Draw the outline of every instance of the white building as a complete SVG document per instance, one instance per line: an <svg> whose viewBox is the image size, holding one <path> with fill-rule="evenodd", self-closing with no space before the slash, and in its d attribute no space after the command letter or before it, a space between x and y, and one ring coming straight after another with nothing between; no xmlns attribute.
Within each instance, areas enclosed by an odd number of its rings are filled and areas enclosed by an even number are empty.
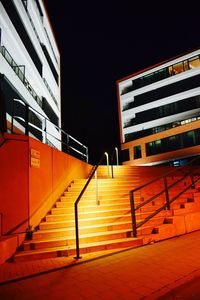
<svg viewBox="0 0 200 300"><path fill-rule="evenodd" d="M121 80L117 81L118 91L119 115L121 138L121 147L124 154L123 163L133 165L171 164L178 163L192 156L198 155L200 150L200 116L200 48L181 55L131 75Z"/></svg>
<svg viewBox="0 0 200 300"><path fill-rule="evenodd" d="M55 40L44 4L41 0L0 0L0 79L1 95L4 99L6 112L7 126L8 131L11 131L12 116L14 116L13 123L13 132L24 132L28 114L29 125L28 128L29 134L59 149L61 148L61 134L54 125L61 127L60 62L60 54ZM29 105L29 113L27 114L24 103Z"/></svg>

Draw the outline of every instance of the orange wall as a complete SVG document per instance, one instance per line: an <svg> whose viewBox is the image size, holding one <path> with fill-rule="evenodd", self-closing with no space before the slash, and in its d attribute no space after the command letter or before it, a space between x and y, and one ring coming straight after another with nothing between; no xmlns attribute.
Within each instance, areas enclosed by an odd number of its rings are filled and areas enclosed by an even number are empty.
<svg viewBox="0 0 200 300"><path fill-rule="evenodd" d="M146 156L146 143L171 136L192 130L199 128L200 128L200 121L196 121L186 124L187 125L178 126L174 128L161 132L142 138L136 140L121 144L121 148L122 150L127 149L129 149L130 159L131 160L123 162L124 165L140 165L148 163L154 163L162 161L167 161L180 158L189 156L198 155L200 150L200 146L199 145L191 147L181 149L160 154L148 156ZM142 158L138 159L134 159L133 148L139 145L141 145L142 154Z"/></svg>
<svg viewBox="0 0 200 300"><path fill-rule="evenodd" d="M7 142L0 147L0 213L3 213L3 235L17 226L16 232L25 231L28 225L37 226L41 220L59 197L70 182L76 178L87 178L92 166L51 147L29 137L16 135L5 135ZM31 166L31 148L39 152L39 165Z"/></svg>
<svg viewBox="0 0 200 300"><path fill-rule="evenodd" d="M40 152L40 168L31 167L29 163L29 187L30 207L29 205L30 213L30 223L33 227L37 225L46 213L48 211L49 211L55 202L63 192L70 182L76 178L86 178L90 171L92 166L60 151L41 143L31 138L29 140L29 150L34 149Z"/></svg>
<svg viewBox="0 0 200 300"><path fill-rule="evenodd" d="M4 234L13 229L17 226L17 232L21 231L25 231L28 223L28 168L28 138L24 136L19 136L16 140L10 139L5 142L0 148L0 211L3 215L3 226L2 230Z"/></svg>

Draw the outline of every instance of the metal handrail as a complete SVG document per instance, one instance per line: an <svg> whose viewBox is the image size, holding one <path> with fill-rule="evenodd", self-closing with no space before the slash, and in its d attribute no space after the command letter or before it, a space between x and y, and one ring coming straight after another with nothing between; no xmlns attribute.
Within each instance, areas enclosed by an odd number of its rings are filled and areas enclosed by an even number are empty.
<svg viewBox="0 0 200 300"><path fill-rule="evenodd" d="M42 133L44 132L46 136L50 136L67 147L69 149L71 149L80 155L84 158L87 163L88 161L88 147L83 144L67 133L64 130L53 123L46 117L31 106L21 99L13 99L13 104L11 120L11 133L13 133L14 121L14 119L19 119L23 122L24 122L25 131L25 135L28 135L29 131L29 126L30 126L36 129ZM57 129L60 134L64 134L67 138L67 143L57 137L51 133L47 131L47 126L43 129L34 124L30 122L29 123L28 116L30 110L40 117L42 117L45 122L46 125L47 120L49 124L53 125L55 129ZM14 101L17 102L21 103L25 108L25 118L20 117L14 115ZM83 151L82 152L74 147L73 147L69 145L69 140L71 139L72 140L82 147Z"/></svg>
<svg viewBox="0 0 200 300"><path fill-rule="evenodd" d="M82 190L79 195L74 204L75 218L75 224L76 242L76 257L74 258L78 259L82 257L80 255L79 242L79 235L78 218L78 205L85 191L94 175L96 171L101 163L103 159L105 154L103 152L103 154L100 159L97 165L95 165L92 169L87 181L84 186Z"/></svg>
<svg viewBox="0 0 200 300"><path fill-rule="evenodd" d="M167 176L171 176L175 174L182 169L182 166L177 168L174 170L168 172L163 175L159 176L140 186L130 191L129 190L130 200L131 213L132 221L133 233L134 237L137 237L137 229L143 225L153 217L156 215L161 211L167 208L169 211L170 207L170 204L173 202L181 195L190 188L193 187L196 182L200 180L200 173L198 179L194 180L194 176L197 169L199 170L200 168L198 165L194 170L185 173L182 178L179 179L170 185L168 187L167 182ZM164 181L164 187L162 190L145 201L141 203L135 207L134 196L134 192L139 191L143 188L161 179L165 180ZM164 193L165 193L166 199L166 203L143 220L137 224L136 223L136 211L157 198ZM192 182L188 187L183 190L177 195L170 200L169 197L169 190L184 180L184 179L189 176L190 176ZM187 166L191 165L195 162L199 160L199 156L188 163Z"/></svg>

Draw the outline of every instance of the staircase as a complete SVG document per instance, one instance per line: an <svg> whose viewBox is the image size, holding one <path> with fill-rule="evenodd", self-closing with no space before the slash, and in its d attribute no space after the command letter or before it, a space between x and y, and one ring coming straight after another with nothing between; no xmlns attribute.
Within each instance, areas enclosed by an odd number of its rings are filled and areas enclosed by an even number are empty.
<svg viewBox="0 0 200 300"><path fill-rule="evenodd" d="M80 254L105 250L116 249L120 249L128 247L137 247L149 243L171 237L179 234L183 234L182 224L180 229L179 221L183 222L183 218L188 214L200 211L198 186L194 189L190 189L177 199L171 206L170 210L163 210L138 229L137 234L137 238L133 236L132 221L130 207L130 199L129 192L130 190L147 182L153 178L167 172L170 169L166 167L141 167L119 166L114 166L114 178L110 177L111 171L105 166L100 166L98 169L97 179L92 179L79 204L79 234ZM86 182L86 179L77 179L72 183L58 200L33 233L30 240L25 240L23 246L15 255L14 260L18 261L63 256L76 256L76 251L74 209L74 203ZM136 213L136 223L140 222L162 204L165 203L165 196L162 195L142 208ZM159 191L160 184L155 184L149 189L136 193L135 200L136 205L142 203L147 197L152 196ZM172 193L178 192L180 187L183 187L186 182L181 182ZM173 183L178 177L169 178L169 182Z"/></svg>

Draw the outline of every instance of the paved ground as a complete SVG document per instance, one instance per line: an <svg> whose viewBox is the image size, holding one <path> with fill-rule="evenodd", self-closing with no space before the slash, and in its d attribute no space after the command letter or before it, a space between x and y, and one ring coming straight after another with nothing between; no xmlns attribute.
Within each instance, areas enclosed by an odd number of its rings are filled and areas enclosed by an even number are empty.
<svg viewBox="0 0 200 300"><path fill-rule="evenodd" d="M176 288L170 291L166 294L158 298L160 300L169 300L173 299L190 300L199 300L200 298L200 277L196 278L195 278Z"/></svg>
<svg viewBox="0 0 200 300"><path fill-rule="evenodd" d="M75 264L73 258L63 258L49 259L24 263L7 263L0 266L0 300L26 300L39 299L57 300L74 299L108 300L151 299L200 299L200 287L199 283L200 271L200 230L183 236L146 246L124 251L98 258L94 255L84 256L80 264ZM24 280L22 276L27 276Z"/></svg>

